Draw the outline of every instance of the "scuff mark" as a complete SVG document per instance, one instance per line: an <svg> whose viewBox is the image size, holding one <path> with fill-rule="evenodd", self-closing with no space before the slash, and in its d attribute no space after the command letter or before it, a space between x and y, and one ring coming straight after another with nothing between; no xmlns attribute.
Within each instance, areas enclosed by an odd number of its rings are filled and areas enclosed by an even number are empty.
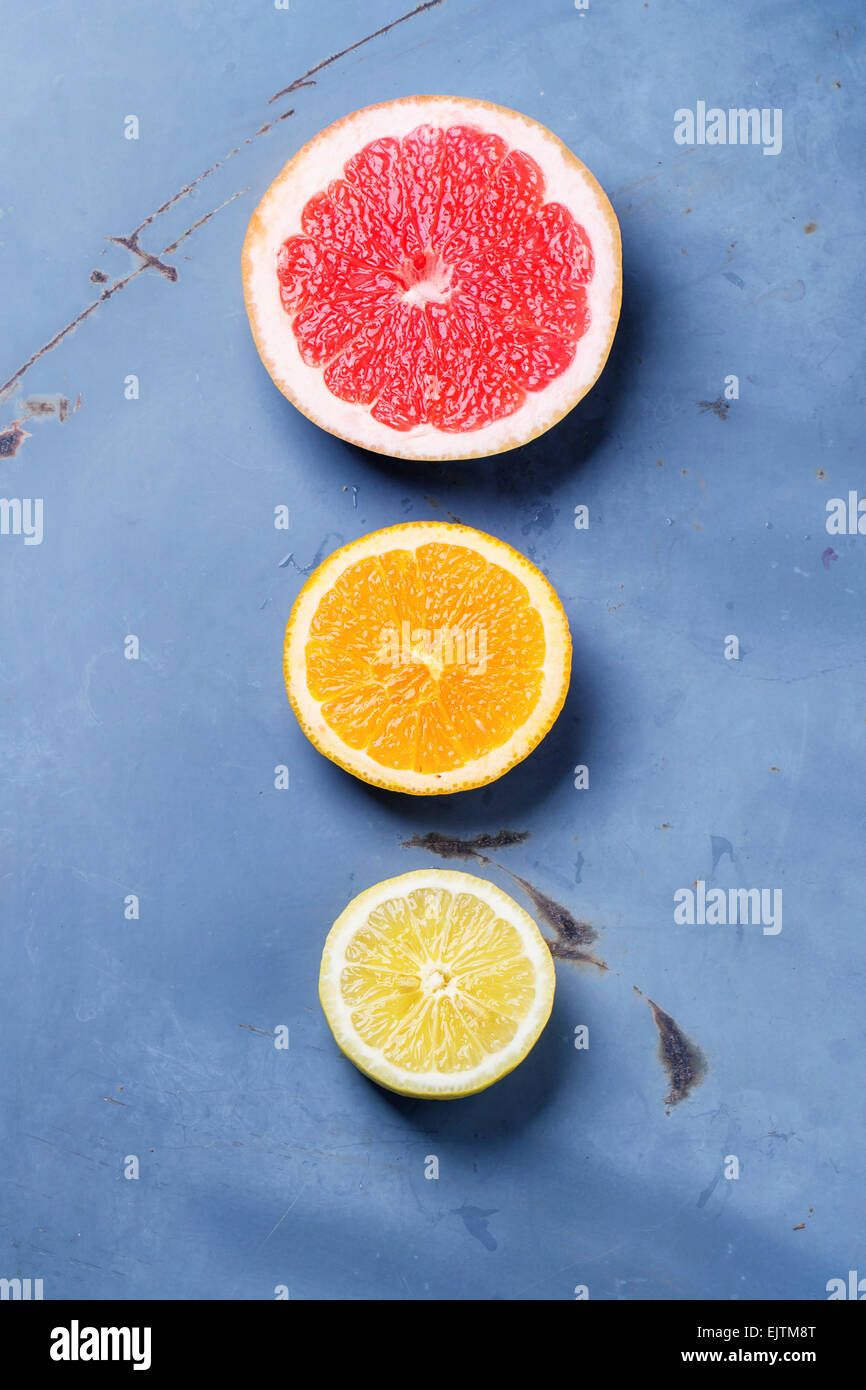
<svg viewBox="0 0 866 1390"><path fill-rule="evenodd" d="M251 1025L240 1023L239 1022L238 1027L252 1032L269 1036L275 1036L272 1030L268 1030Z"/></svg>
<svg viewBox="0 0 866 1390"><path fill-rule="evenodd" d="M488 1250L492 1252L497 1249L497 1242L489 1229L488 1221L491 1216L497 1214L498 1209L483 1209L468 1205L464 1205L459 1208L452 1209L453 1213L461 1217L468 1232L479 1241Z"/></svg>
<svg viewBox="0 0 866 1390"><path fill-rule="evenodd" d="M714 875L721 858L726 854L728 855L732 864L735 862L732 845L729 840L721 836L711 835L712 869L712 874Z"/></svg>
<svg viewBox="0 0 866 1390"><path fill-rule="evenodd" d="M705 1189L699 1195L696 1205L701 1210L706 1204L720 1181L722 1175L719 1171Z"/></svg>
<svg viewBox="0 0 866 1390"><path fill-rule="evenodd" d="M290 565L302 576L307 577L318 567L324 557L329 542L333 537L336 541L336 549L345 542L341 533L328 533L322 541L312 561L306 566L299 566L294 557L294 552L290 552L278 563L278 567L284 568Z"/></svg>
<svg viewBox="0 0 866 1390"><path fill-rule="evenodd" d="M798 279L789 286L778 287L770 290L759 296L755 300L750 301L750 305L760 303L768 299L778 299L784 302L797 302L803 299L806 293L805 283L802 279Z"/></svg>
<svg viewBox="0 0 866 1390"><path fill-rule="evenodd" d="M294 115L294 108L290 108L267 122L166 200L124 238L110 237L105 239L125 246L137 256L139 263L132 272L108 285L102 294L37 350L0 387L0 400L6 399L8 394L38 360L51 351L105 302L127 286L143 270L153 268L170 280L177 280L177 268L164 265L163 257L173 253L183 241L246 189L235 194L197 222L176 240L156 253L147 252L139 243L140 234L157 219L255 140L269 132L278 124ZM426 0L423 4L351 45L347 48L326 58L269 100L268 105L290 92L302 87L314 85L310 80L317 73L403 22L439 5L442 0ZM108 277L101 271L91 272L91 280L96 284L106 284Z"/></svg>
<svg viewBox="0 0 866 1390"><path fill-rule="evenodd" d="M90 304L25 361L9 379L0 386L0 400L4 399L35 363L52 350L97 310L100 306L126 287L131 281L148 268L149 261L142 260L136 268L120 279L116 280L101 293L99 297ZM170 254L180 246L190 235L248 189L242 189L229 197L158 253L160 257Z"/></svg>
<svg viewBox="0 0 866 1390"><path fill-rule="evenodd" d="M4 400L11 390L41 357L50 352L97 310L99 306L118 293L149 267L150 260L142 260L129 274L119 279L115 279L114 284L103 290L100 296L73 318L30 357L0 387L0 400ZM234 203L236 199L248 191L243 187L212 209L191 226L160 252L160 256L169 256L190 236L195 232L230 203Z"/></svg>
<svg viewBox="0 0 866 1390"><path fill-rule="evenodd" d="M126 1107L128 1107L128 1103L109 1096L103 1097L103 1099L108 1102Z"/></svg>
<svg viewBox="0 0 866 1390"><path fill-rule="evenodd" d="M712 413L721 420L726 421L730 407L730 401L725 401L721 395L713 401L701 401L697 403L701 413Z"/></svg>
<svg viewBox="0 0 866 1390"><path fill-rule="evenodd" d="M294 115L295 111L292 107L264 125L240 143L164 202L129 234L129 239L137 241L142 232L179 201L188 196L205 180L222 167L260 136L266 134L276 125ZM159 255L168 254L169 248L165 248ZM196 223L190 231L194 230L202 223Z"/></svg>
<svg viewBox="0 0 866 1390"><path fill-rule="evenodd" d="M287 87L274 94L269 100L269 104L303 87L316 85L311 80L315 75L335 62L375 39L382 36L397 26L418 15L434 8L441 4L443 0L426 0L412 10L383 26L355 43L323 60L294 81Z"/></svg>

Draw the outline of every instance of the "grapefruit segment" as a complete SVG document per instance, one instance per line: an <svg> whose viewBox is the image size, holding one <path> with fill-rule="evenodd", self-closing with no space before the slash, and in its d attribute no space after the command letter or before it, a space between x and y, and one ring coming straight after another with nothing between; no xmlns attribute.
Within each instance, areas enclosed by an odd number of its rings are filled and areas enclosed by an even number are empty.
<svg viewBox="0 0 866 1390"><path fill-rule="evenodd" d="M589 171L544 126L503 108L459 97L403 98L352 114L315 137L283 170L253 214L243 250L244 291L253 334L264 363L282 392L322 427L363 447L409 458L468 458L518 446L551 426L589 390L607 359L622 297L619 231L609 202Z"/></svg>

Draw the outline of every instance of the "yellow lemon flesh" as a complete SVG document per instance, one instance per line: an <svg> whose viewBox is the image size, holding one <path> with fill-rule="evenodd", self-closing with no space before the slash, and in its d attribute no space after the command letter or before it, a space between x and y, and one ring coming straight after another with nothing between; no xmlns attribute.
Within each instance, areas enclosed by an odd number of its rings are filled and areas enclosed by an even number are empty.
<svg viewBox="0 0 866 1390"><path fill-rule="evenodd" d="M339 1047L364 1073L383 1086L406 1095L446 1099L477 1093L508 1073L524 1059L542 1032L552 1009L555 979L550 951L531 916L494 884L463 872L427 868L385 881L366 890L352 901L331 928L322 956L319 991L324 1012Z"/></svg>

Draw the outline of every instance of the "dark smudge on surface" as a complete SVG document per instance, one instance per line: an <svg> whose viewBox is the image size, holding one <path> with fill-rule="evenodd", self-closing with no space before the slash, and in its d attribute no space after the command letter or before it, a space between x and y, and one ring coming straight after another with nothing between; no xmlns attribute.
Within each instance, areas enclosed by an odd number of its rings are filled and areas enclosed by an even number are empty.
<svg viewBox="0 0 866 1390"><path fill-rule="evenodd" d="M555 931L555 939L545 938L553 956L576 964L591 964L602 970L608 970L606 963L584 948L597 939L598 933L589 923L579 920L565 907L554 900L529 881L490 857L485 851L502 849L523 843L530 837L527 831L502 830L494 834L484 833L470 839L463 839L434 832L414 836L402 842L404 848L416 848L432 852L445 859L474 859L481 863L493 865L517 883L532 903L540 920Z"/></svg>
<svg viewBox="0 0 866 1390"><path fill-rule="evenodd" d="M554 930L556 936L553 940L546 938L551 953L555 958L579 964L590 964L604 971L609 969L605 962L584 948L596 940L599 934L591 924L575 917L568 909L551 898L525 879L506 869L507 873L517 882L532 902L537 914L545 924Z"/></svg>
<svg viewBox="0 0 866 1390"><path fill-rule="evenodd" d="M0 432L0 459L11 458L15 456L21 444L28 435L17 423L14 423Z"/></svg>
<svg viewBox="0 0 866 1390"><path fill-rule="evenodd" d="M713 413L718 418L723 421L727 419L730 406L730 401L726 400L720 396L712 401L700 401L698 404L701 413Z"/></svg>
<svg viewBox="0 0 866 1390"><path fill-rule="evenodd" d="M432 831L422 835L416 835L402 842L403 848L416 848L432 852L445 859L456 858L467 860L475 858L483 862L489 862L481 851L501 849L525 842L529 837L529 831L519 831L503 830L494 834L481 834L471 839L463 839Z"/></svg>
<svg viewBox="0 0 866 1390"><path fill-rule="evenodd" d="M693 1087L701 1081L707 1070L706 1061L699 1047L686 1037L675 1020L634 985L635 992L645 999L652 1012L659 1038L659 1057L668 1075L671 1089L664 1102L668 1106L676 1105L689 1094Z"/></svg>
<svg viewBox="0 0 866 1390"><path fill-rule="evenodd" d="M554 959L582 965L589 964L605 972L611 972L606 962L587 949L598 937L599 933L593 925L576 917L567 909L529 881L490 857L485 851L501 849L524 843L529 837L528 831L503 830L492 834L484 833L470 839L455 837L432 831L402 841L402 847L425 850L444 859L474 860L494 866L511 878L529 898L540 921L553 930L554 938L544 937ZM668 1107L679 1104L702 1079L707 1069L706 1061L699 1047L684 1034L675 1020L634 985L634 992L646 1000L652 1012L659 1038L658 1055L668 1077L670 1089L663 1103Z"/></svg>
<svg viewBox="0 0 866 1390"><path fill-rule="evenodd" d="M70 411L70 401L66 396L56 395L31 396L21 403L16 418L6 427L0 431L0 459L11 458L15 456L24 440L31 437L31 433L21 427L29 421L56 416L61 423L65 423ZM77 411L81 402L80 394L72 409Z"/></svg>

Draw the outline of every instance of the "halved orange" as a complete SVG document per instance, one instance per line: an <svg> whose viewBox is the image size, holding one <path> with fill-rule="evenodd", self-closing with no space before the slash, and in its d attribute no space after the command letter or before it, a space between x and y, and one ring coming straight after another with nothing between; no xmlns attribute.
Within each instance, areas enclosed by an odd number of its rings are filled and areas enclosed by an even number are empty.
<svg viewBox="0 0 866 1390"><path fill-rule="evenodd" d="M356 776L372 784L417 795L453 792L493 782L532 751L552 726L564 702L570 678L571 642L565 611L550 583L528 559L501 540L457 523L418 522L394 526L360 538L336 551L312 574L295 602L286 631L283 664L288 695L305 734L322 753Z"/></svg>

